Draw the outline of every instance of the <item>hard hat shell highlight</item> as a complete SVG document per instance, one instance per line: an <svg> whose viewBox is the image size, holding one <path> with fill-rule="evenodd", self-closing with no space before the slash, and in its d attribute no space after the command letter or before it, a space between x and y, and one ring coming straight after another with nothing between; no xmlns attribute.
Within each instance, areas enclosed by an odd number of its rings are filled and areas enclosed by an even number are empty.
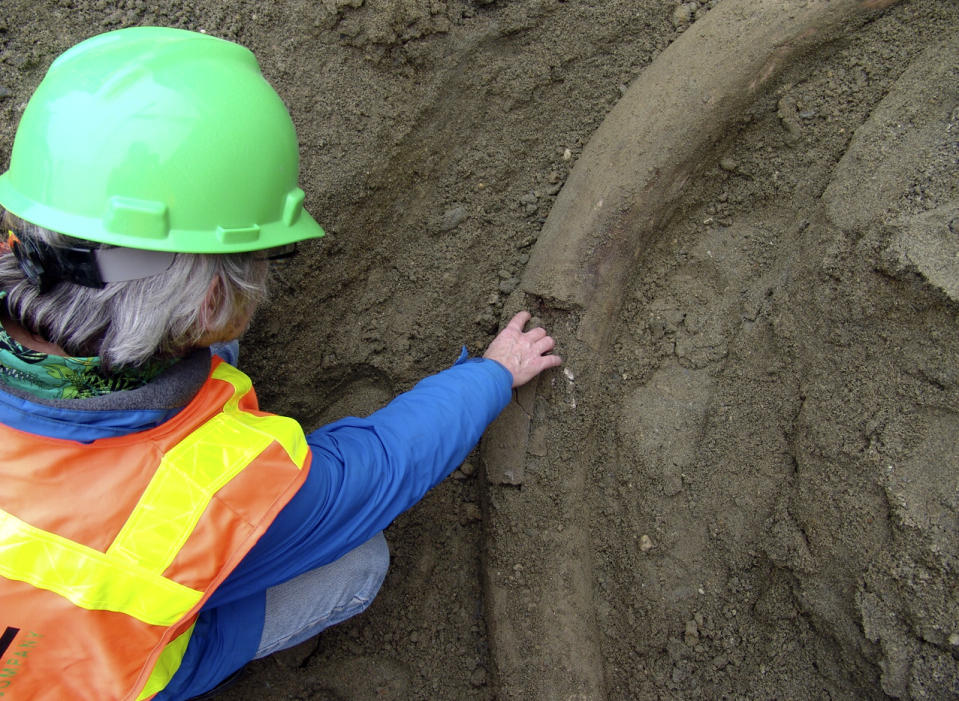
<svg viewBox="0 0 959 701"><path fill-rule="evenodd" d="M323 235L323 230L303 208L304 193L297 185L299 165L297 137L285 105L261 73L253 53L238 44L194 32L162 27L135 27L101 34L72 47L53 62L25 109L15 137L9 170L0 176L0 205L29 222L64 234L117 246L194 253L227 253L265 249Z"/></svg>

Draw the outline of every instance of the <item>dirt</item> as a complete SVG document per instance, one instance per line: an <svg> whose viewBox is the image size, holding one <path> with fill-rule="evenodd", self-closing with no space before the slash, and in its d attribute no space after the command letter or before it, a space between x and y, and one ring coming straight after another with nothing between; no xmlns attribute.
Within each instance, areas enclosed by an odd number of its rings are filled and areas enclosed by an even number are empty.
<svg viewBox="0 0 959 701"><path fill-rule="evenodd" d="M716 130L681 114L662 133L704 145L657 221L632 252L600 335L583 334L593 308L540 293L526 264L552 255L553 239L537 248L555 201L579 195L595 163L586 145L652 65L672 60L669 46L692 44L727 3L660 0L346 0L206 3L3 0L0 10L0 143L3 168L23 104L55 55L87 36L124 25L161 24L208 32L249 45L290 109L300 137L306 205L330 234L275 273L272 299L244 341L240 365L254 376L263 405L312 426L344 415L369 413L424 375L452 363L462 344L479 353L512 308L528 305L556 334L567 363L517 399L515 450L487 445L386 531L394 562L381 593L366 613L294 649L251 664L222 699L539 699L958 698L959 679L959 3L937 0L905 0L883 10L862 10L793 56ZM706 54L701 60L647 94L659 100L717 73ZM798 7L816 3L782 2L784 24Z"/></svg>

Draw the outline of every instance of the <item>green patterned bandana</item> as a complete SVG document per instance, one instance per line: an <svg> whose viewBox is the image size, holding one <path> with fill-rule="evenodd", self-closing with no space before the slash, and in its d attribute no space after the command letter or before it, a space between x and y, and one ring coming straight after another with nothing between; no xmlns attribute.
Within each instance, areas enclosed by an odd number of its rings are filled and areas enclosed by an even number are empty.
<svg viewBox="0 0 959 701"><path fill-rule="evenodd" d="M39 398L58 399L73 399L94 397L117 391L141 387L175 363L177 359L166 359L154 362L144 368L131 368L121 369L108 375L101 372L99 357L67 357L43 353L25 347L10 337L0 325L0 383L19 389Z"/></svg>

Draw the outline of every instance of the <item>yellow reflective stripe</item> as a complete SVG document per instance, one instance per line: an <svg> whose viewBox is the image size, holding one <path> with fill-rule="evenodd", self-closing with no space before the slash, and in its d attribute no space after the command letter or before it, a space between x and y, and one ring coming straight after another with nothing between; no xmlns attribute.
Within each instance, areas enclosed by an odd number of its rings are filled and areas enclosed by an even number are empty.
<svg viewBox="0 0 959 701"><path fill-rule="evenodd" d="M35 587L56 593L80 607L91 610L108 610L122 613L151 625L168 626L178 621L201 600L202 593L162 577L128 562L118 562L103 553L52 533L34 527L0 509L0 575L8 579L25 582Z"/></svg>
<svg viewBox="0 0 959 701"><path fill-rule="evenodd" d="M291 418L271 415L265 416L257 416L238 410L238 404L241 398L252 389L252 383L249 377L235 368L225 363L221 363L212 374L212 377L226 381L233 385L236 391L223 410L237 412L237 417L252 427L257 427L262 431L270 433L284 449L297 467L303 469L308 452L308 446L303 431L298 422Z"/></svg>
<svg viewBox="0 0 959 701"><path fill-rule="evenodd" d="M172 641L163 649L151 674L143 690L138 697L137 701L149 698L165 688L180 666L195 626L195 622L187 630Z"/></svg>
<svg viewBox="0 0 959 701"><path fill-rule="evenodd" d="M238 402L252 387L246 375L223 363L212 375L233 384L234 394L222 410L168 452L131 515L106 554L35 527L0 509L0 576L56 593L84 609L117 611L151 625L168 626L180 621L201 599L204 594L161 576L192 532L214 494L276 440L301 470L309 452L303 431L293 419L273 416L256 416L239 410Z"/></svg>
<svg viewBox="0 0 959 701"><path fill-rule="evenodd" d="M223 412L214 416L175 446L164 456L157 471L128 520L107 552L110 557L136 564L158 574L165 571L189 537L213 496L275 441L279 442L298 466L302 469L308 449L302 430L296 421L284 417L251 415L238 409L239 399L251 389L250 379L239 371L222 363L212 376L230 382L234 388L234 394L224 407Z"/></svg>

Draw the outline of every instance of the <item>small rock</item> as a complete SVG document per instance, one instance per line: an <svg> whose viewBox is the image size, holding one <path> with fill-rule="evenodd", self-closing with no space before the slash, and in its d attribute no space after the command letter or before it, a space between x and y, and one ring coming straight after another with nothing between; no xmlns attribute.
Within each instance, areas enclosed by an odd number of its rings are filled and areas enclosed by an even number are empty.
<svg viewBox="0 0 959 701"><path fill-rule="evenodd" d="M482 513L480 508L477 504L469 502L469 503L464 504L460 520L461 525L465 525L482 520Z"/></svg>
<svg viewBox="0 0 959 701"><path fill-rule="evenodd" d="M562 158L564 161L568 161L572 159L572 154L571 149L567 148L563 150Z"/></svg>
<svg viewBox="0 0 959 701"><path fill-rule="evenodd" d="M465 207L461 206L456 206L446 211L443 215L438 225L439 230L444 232L453 230L465 221L467 217L467 212Z"/></svg>
<svg viewBox="0 0 959 701"><path fill-rule="evenodd" d="M732 158L727 156L721 159L719 163L720 168L725 171L730 172L735 172L738 170L739 166L738 162Z"/></svg>
<svg viewBox="0 0 959 701"><path fill-rule="evenodd" d="M499 325L497 320L490 312L485 312L475 316L474 323L484 328L494 329ZM464 474L461 467L457 472Z"/></svg>
<svg viewBox="0 0 959 701"><path fill-rule="evenodd" d="M651 538L647 534L643 534L640 539L640 543L639 545L641 552L646 553L650 552L654 548L654 544Z"/></svg>
<svg viewBox="0 0 959 701"><path fill-rule="evenodd" d="M471 675L470 680L471 685L476 689L487 685L487 670L483 667L477 667Z"/></svg>
<svg viewBox="0 0 959 701"><path fill-rule="evenodd" d="M475 472L475 465L471 462L466 461L459 468L462 474L468 477L472 476Z"/></svg>
<svg viewBox="0 0 959 701"><path fill-rule="evenodd" d="M676 7L672 15L672 23L675 28L677 28L688 26L691 21L693 13L689 3L685 3Z"/></svg>
<svg viewBox="0 0 959 701"><path fill-rule="evenodd" d="M666 469L662 477L663 492L665 496L675 496L683 490L682 472L678 469Z"/></svg>
<svg viewBox="0 0 959 701"><path fill-rule="evenodd" d="M689 666L682 664L678 664L674 666L671 677L674 684L680 684L688 678L690 674Z"/></svg>
<svg viewBox="0 0 959 701"><path fill-rule="evenodd" d="M675 663L683 659L689 654L688 650L678 638L671 638L667 642L666 649L671 661Z"/></svg>
<svg viewBox="0 0 959 701"><path fill-rule="evenodd" d="M690 620L685 624L684 640L685 644L690 647L693 647L699 643L699 633L698 626L695 620Z"/></svg>
<svg viewBox="0 0 959 701"><path fill-rule="evenodd" d="M802 128L799 111L795 100L787 94L780 98L777 107L777 115L780 119L786 132L785 136L785 140L788 144L793 145L799 141L802 135Z"/></svg>

